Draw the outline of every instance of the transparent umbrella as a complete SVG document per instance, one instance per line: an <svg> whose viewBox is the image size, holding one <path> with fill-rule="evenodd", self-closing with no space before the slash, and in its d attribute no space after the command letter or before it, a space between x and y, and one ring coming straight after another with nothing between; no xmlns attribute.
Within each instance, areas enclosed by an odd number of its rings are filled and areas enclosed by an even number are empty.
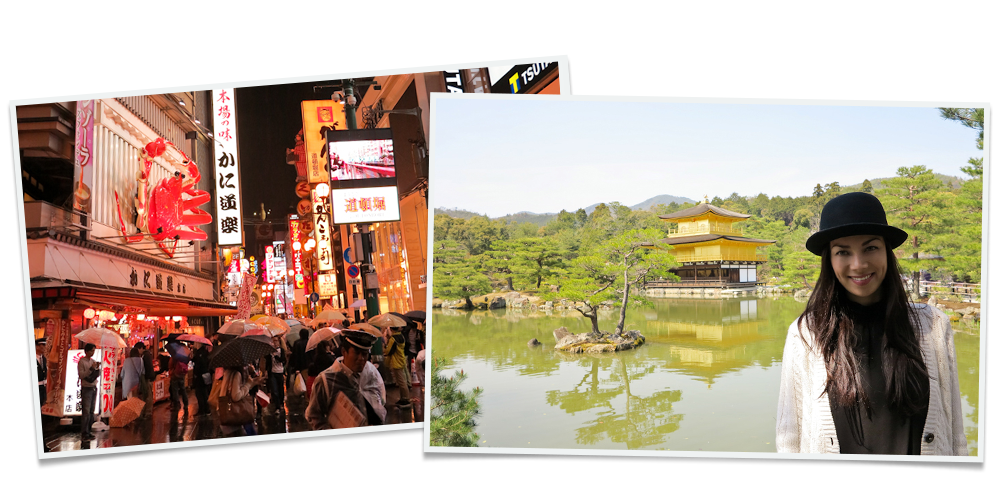
<svg viewBox="0 0 1000 500"><path fill-rule="evenodd" d="M85 343L93 344L98 347L107 347L124 348L128 346L117 332L101 327L94 327L82 331L75 335L77 339Z"/></svg>

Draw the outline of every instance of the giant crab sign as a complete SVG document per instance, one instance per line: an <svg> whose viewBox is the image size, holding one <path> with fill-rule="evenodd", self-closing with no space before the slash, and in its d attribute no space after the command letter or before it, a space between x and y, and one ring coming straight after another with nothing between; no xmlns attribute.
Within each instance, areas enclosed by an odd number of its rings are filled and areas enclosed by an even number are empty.
<svg viewBox="0 0 1000 500"><path fill-rule="evenodd" d="M115 196L120 227L123 237L127 243L137 243L150 236L168 257L173 257L179 240L207 240L207 233L195 226L212 223L212 215L197 207L210 201L210 194L195 187L201 178L197 165L185 153L168 141L158 137L139 151L144 165L138 174L135 198L134 222L137 233L129 235L122 215L121 200L116 189ZM176 170L173 175L151 187L149 178L153 159L163 154L168 146L174 147L182 156L186 174Z"/></svg>

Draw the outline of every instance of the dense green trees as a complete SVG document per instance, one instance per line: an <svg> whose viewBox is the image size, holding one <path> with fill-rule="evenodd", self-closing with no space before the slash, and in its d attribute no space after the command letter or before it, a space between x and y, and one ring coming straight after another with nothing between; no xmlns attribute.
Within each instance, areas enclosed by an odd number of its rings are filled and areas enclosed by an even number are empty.
<svg viewBox="0 0 1000 500"><path fill-rule="evenodd" d="M642 248L638 242L656 243L668 236L668 226L658 216L689 208L691 204L656 205L649 210L634 210L614 202L597 205L592 213L563 211L543 226L477 216L465 220L438 213L434 223L434 296L444 299L464 299L499 290L530 291L553 298L566 298L580 303L579 310L597 328L597 307L603 302L611 301L623 311L638 296L634 290L649 280L666 276L672 264L665 251ZM763 248L768 260L758 267L758 279L771 284L810 288L816 283L820 260L803 247L807 237L818 229L823 205L836 195L854 191L872 192L885 206L889 223L908 231L910 237L895 253L907 272L929 271L935 279L975 282L981 281L982 199L982 158L971 158L962 170L971 178L942 182L941 177L922 165L899 168L893 178L868 180L856 185L819 184L799 197L744 196L734 192L725 198L713 197L712 205L753 216L737 225L747 237L773 240L777 243ZM982 130L976 111L942 111L942 116ZM641 265L628 260L637 256Z"/></svg>

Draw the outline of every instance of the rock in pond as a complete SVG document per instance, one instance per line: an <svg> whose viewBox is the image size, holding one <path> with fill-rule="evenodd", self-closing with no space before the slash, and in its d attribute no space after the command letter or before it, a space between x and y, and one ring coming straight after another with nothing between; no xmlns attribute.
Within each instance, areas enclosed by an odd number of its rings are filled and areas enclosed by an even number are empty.
<svg viewBox="0 0 1000 500"><path fill-rule="evenodd" d="M646 338L637 330L629 330L619 335L614 333L602 332L597 333L593 332L582 333L577 335L569 334L559 337L560 330L566 329L562 328L554 332L558 339L555 349L572 353L590 353L613 352L636 348L644 344Z"/></svg>

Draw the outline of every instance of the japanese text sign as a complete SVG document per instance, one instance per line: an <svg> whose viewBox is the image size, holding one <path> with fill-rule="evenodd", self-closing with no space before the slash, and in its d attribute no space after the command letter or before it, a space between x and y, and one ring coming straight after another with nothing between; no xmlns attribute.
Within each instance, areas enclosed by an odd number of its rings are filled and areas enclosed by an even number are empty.
<svg viewBox="0 0 1000 500"><path fill-rule="evenodd" d="M218 244L222 246L242 244L242 223L240 198L239 160L237 148L236 113L233 88L213 90L213 113L214 117L215 151L214 165L215 169Z"/></svg>

